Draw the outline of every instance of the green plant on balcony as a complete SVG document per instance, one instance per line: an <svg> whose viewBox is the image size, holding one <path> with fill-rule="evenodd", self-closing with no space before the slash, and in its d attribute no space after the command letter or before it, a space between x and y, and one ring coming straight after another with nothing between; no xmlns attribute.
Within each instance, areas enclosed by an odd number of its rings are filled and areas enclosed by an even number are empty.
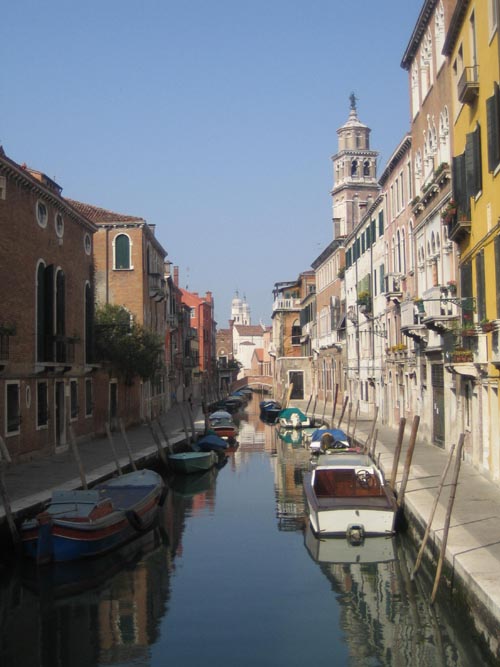
<svg viewBox="0 0 500 667"><path fill-rule="evenodd" d="M457 205L454 199L450 199L446 206L442 209L441 214L441 218L443 222L447 224L451 223L455 220L457 212Z"/></svg>
<svg viewBox="0 0 500 667"><path fill-rule="evenodd" d="M457 290L457 284L455 280L449 280L446 286L448 291L453 294L456 294Z"/></svg>
<svg viewBox="0 0 500 667"><path fill-rule="evenodd" d="M344 279L346 267L345 266L341 266L338 271L337 275L339 279Z"/></svg>
<svg viewBox="0 0 500 667"><path fill-rule="evenodd" d="M357 303L360 308L363 312L367 312L371 311L371 296L370 292L366 291L362 291L358 293L357 299Z"/></svg>
<svg viewBox="0 0 500 667"><path fill-rule="evenodd" d="M466 349L462 347L456 347L453 351L451 355L451 359L453 363L465 363L473 361L473 355L472 350Z"/></svg>
<svg viewBox="0 0 500 667"><path fill-rule="evenodd" d="M420 196L415 196L410 202L410 206L413 207L417 205L420 201Z"/></svg>
<svg viewBox="0 0 500 667"><path fill-rule="evenodd" d="M482 329L482 330L485 334L494 330L495 326L494 322L486 318L485 318L480 321L480 325Z"/></svg>
<svg viewBox="0 0 500 667"><path fill-rule="evenodd" d="M435 169L434 174L434 178L437 178L443 171L449 167L449 165L447 162L443 162Z"/></svg>

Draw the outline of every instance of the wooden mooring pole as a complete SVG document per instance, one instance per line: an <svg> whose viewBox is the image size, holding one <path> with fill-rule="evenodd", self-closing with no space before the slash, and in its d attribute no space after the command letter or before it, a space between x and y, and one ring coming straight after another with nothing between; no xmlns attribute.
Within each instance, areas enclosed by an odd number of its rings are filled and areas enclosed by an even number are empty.
<svg viewBox="0 0 500 667"><path fill-rule="evenodd" d="M408 480L410 468L416 442L416 438L418 430L420 418L420 415L415 415L413 420L408 449L403 471L403 475L397 501L398 507L402 507L404 501L404 497Z"/></svg>
<svg viewBox="0 0 500 667"><path fill-rule="evenodd" d="M149 425L153 439L157 448L160 459L164 465L167 465L167 457L161 443L152 421L149 421Z"/></svg>
<svg viewBox="0 0 500 667"><path fill-rule="evenodd" d="M88 489L88 486L84 470L78 449L77 445L76 440L72 426L70 424L69 428L70 440L70 445L77 464L83 489Z"/></svg>
<svg viewBox="0 0 500 667"><path fill-rule="evenodd" d="M430 601L433 606L435 599L437 592L441 575L442 568L445 555L449 531L452 511L456 493L461 463L462 453L464 442L464 436L463 432L460 436L456 453L455 466L451 486L451 490L447 510L443 532L443 538L441 548L440 555L436 572L435 579Z"/></svg>
<svg viewBox="0 0 500 667"><path fill-rule="evenodd" d="M115 463L116 468L119 476L123 475L123 472L121 468L116 450L114 445L113 438L111 433L110 426L108 422L106 422L105 427L108 439L112 453Z"/></svg>
<svg viewBox="0 0 500 667"><path fill-rule="evenodd" d="M359 401L358 399L356 406L352 435L352 442L356 441L355 440L355 435L360 406L359 405Z"/></svg>
<svg viewBox="0 0 500 667"><path fill-rule="evenodd" d="M339 418L338 424L338 428L340 428L345 411L347 407L347 405L349 401L349 397L347 396L346 396L344 401L343 406L340 417Z"/></svg>
<svg viewBox="0 0 500 667"><path fill-rule="evenodd" d="M374 448L371 447L371 443L377 421L379 408L375 406L374 416L372 422L371 429L368 437L365 443L364 447L364 451L367 452L371 451L372 448L374 452Z"/></svg>
<svg viewBox="0 0 500 667"><path fill-rule="evenodd" d="M432 524L437 507L444 484L451 462L455 448L455 444L453 444L450 449L449 456L446 464L441 476L437 492L431 511L420 549L416 561L415 565L409 579L413 580L417 571L420 566L425 548L430 532Z"/></svg>
<svg viewBox="0 0 500 667"><path fill-rule="evenodd" d="M333 427L336 410L336 407L338 398L338 394L339 386L337 382L335 388L335 393L333 399L331 423Z"/></svg>
<svg viewBox="0 0 500 667"><path fill-rule="evenodd" d="M119 424L122 435L128 454L130 463L133 470L136 471L137 467L133 458L131 447L128 439L122 418L119 419Z"/></svg>
<svg viewBox="0 0 500 667"><path fill-rule="evenodd" d="M392 469L391 476L389 482L390 486L395 492L396 486L397 472L402 446L405 428L406 426L406 418L402 417L400 420L397 440Z"/></svg>
<svg viewBox="0 0 500 667"><path fill-rule="evenodd" d="M346 433L349 437L350 426L352 409L352 402L349 402L349 406L348 413L347 422Z"/></svg>

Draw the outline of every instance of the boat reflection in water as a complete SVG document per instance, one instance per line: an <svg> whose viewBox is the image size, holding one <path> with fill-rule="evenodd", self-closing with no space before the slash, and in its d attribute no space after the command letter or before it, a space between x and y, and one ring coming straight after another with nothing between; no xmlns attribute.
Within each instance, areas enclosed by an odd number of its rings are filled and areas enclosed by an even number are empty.
<svg viewBox="0 0 500 667"><path fill-rule="evenodd" d="M395 560L396 556L394 538L390 536L382 536L366 538L360 542L354 542L346 537L333 537L329 538L319 537L314 533L308 521L305 533L305 545L313 560L319 563L327 563L331 564L340 563L344 564L357 563L387 563Z"/></svg>

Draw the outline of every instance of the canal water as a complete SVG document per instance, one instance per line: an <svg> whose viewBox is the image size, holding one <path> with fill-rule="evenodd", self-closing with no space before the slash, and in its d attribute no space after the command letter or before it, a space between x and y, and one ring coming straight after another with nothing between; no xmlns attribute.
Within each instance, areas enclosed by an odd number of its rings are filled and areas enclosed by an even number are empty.
<svg viewBox="0 0 500 667"><path fill-rule="evenodd" d="M304 507L301 477L309 462L308 453L296 438L280 439L276 429L259 420L257 395L240 417L239 448L228 457L226 465L202 476L172 478L158 527L118 552L94 561L47 568L42 573L26 562L0 568L0 665L22 667L140 667L216 665L220 667L291 667L318 664L332 666L471 666L492 664L471 639L469 630L444 594L432 608L428 602L432 582L423 569L414 582L408 577L415 561L415 550L403 534L393 539L370 539L355 548L342 539L318 541L310 531Z"/></svg>

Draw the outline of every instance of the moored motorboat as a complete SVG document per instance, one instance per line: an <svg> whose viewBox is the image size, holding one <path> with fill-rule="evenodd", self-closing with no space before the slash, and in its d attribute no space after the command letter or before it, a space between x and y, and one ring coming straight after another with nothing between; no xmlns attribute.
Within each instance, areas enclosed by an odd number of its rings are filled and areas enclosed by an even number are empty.
<svg viewBox="0 0 500 667"><path fill-rule="evenodd" d="M344 430L337 428L320 428L313 431L308 439L308 445L311 452L316 454L323 453L333 453L337 451L344 451L351 448L351 442Z"/></svg>
<svg viewBox="0 0 500 667"><path fill-rule="evenodd" d="M322 535L345 535L357 542L366 536L391 534L395 531L397 507L394 493L385 480L382 472L376 465L372 458L366 454L347 452L340 452L334 454L321 456L316 467L310 472L304 474L303 482L310 522L315 533Z"/></svg>
<svg viewBox="0 0 500 667"><path fill-rule="evenodd" d="M262 400L259 405L260 411L260 415L261 419L267 423L275 423L282 409L281 405L278 401L272 400Z"/></svg>
<svg viewBox="0 0 500 667"><path fill-rule="evenodd" d="M284 428L300 428L309 427L311 424L310 418L297 407L289 407L279 411L278 418L279 424Z"/></svg>
<svg viewBox="0 0 500 667"><path fill-rule="evenodd" d="M227 440L224 439L215 434L208 433L200 437L194 444L194 448L198 451L206 452L207 451L223 452L227 450L229 446Z"/></svg>
<svg viewBox="0 0 500 667"><path fill-rule="evenodd" d="M21 537L25 553L39 562L60 562L95 556L108 552L147 530L153 525L164 490L164 483L160 475L151 470L146 469L128 473L101 483L89 490L54 490L49 506L34 518L26 521L21 526Z"/></svg>
<svg viewBox="0 0 500 667"><path fill-rule="evenodd" d="M218 461L218 456L214 451L210 450L205 452L193 451L176 453L168 455L168 461L174 472L189 474L200 472L212 468Z"/></svg>
<svg viewBox="0 0 500 667"><path fill-rule="evenodd" d="M373 563L388 562L396 560L395 545L395 537L391 535L385 536L376 536L357 541L353 541L345 536L329 537L319 536L314 533L309 522L306 528L304 540L306 548L313 560L319 563L343 564L350 563Z"/></svg>
<svg viewBox="0 0 500 667"><path fill-rule="evenodd" d="M216 411L209 416L208 421L208 432L216 435L226 440L231 444L234 444L238 432L238 428L235 423L231 415L224 411Z"/></svg>

